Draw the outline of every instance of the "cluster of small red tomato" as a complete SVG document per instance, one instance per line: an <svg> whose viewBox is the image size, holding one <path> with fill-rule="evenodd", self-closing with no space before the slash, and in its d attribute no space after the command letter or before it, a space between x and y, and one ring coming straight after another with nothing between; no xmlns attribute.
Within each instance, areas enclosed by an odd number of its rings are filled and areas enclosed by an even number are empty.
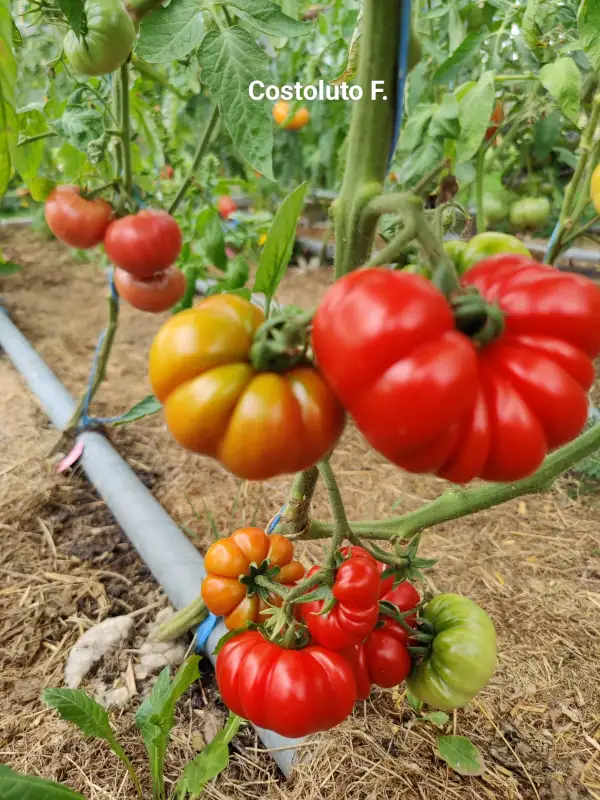
<svg viewBox="0 0 600 800"><path fill-rule="evenodd" d="M408 612L419 604L420 596L415 587L405 580L394 587L394 576L381 578L386 566L376 560L363 548L356 546L342 548L341 560L333 576L329 604L321 598L293 606L296 616L310 635L309 643L297 649L298 636L293 637L292 647L270 639L255 627L266 621L265 609L281 606L285 596L305 574L304 566L295 560L292 542L278 534L267 535L261 528L242 528L227 538L218 540L207 551L205 565L208 573L202 585L202 596L210 612L223 616L226 626L234 631L250 624L254 629L239 633L223 645L217 657L217 680L223 700L232 711L260 726L288 736L302 736L336 726L350 714L356 701L368 698L373 685L390 688L401 684L410 673L412 662L409 651L410 633L390 617L380 614L379 601L395 604L399 612ZM268 570L274 582L282 587L281 594L261 588L249 577L253 571L264 574ZM313 567L306 576L309 580L320 568ZM408 614L405 622L409 627L416 617Z"/></svg>
<svg viewBox="0 0 600 800"><path fill-rule="evenodd" d="M104 199L85 199L75 186L60 186L53 190L46 203L45 214L48 225L55 236L72 247L87 249L103 244L108 257L115 266L114 277L115 287L120 297L139 310L156 313L169 309L184 296L187 281L182 272L174 266L182 248L182 235L179 225L171 215L161 210L144 210L114 220L112 206Z"/></svg>

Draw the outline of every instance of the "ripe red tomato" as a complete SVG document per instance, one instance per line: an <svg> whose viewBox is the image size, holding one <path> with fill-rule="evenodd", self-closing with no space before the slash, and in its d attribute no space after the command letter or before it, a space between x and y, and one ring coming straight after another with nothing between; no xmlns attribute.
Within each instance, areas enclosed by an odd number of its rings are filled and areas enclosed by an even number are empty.
<svg viewBox="0 0 600 800"><path fill-rule="evenodd" d="M229 537L219 539L210 546L205 556L205 566L207 574L202 583L201 593L209 611L224 618L225 625L230 629L242 628L248 621L263 622L267 619L260 613L270 605L280 607L283 601L281 597L259 586L240 582L239 577L250 575L252 564L267 569L277 566L281 569L273 579L287 587L291 587L304 576L305 569L300 562L293 560L294 548L290 540L279 534L267 535L261 528L245 527L237 530Z"/></svg>
<svg viewBox="0 0 600 800"><path fill-rule="evenodd" d="M217 655L216 676L222 699L231 711L249 720L256 725L289 737L301 737L336 726L349 716L356 699L356 683L351 665L343 655L313 644L301 650L286 649L265 639L257 630L240 634L226 643Z"/></svg>
<svg viewBox="0 0 600 800"><path fill-rule="evenodd" d="M491 481L515 481L536 471L547 452L571 440L583 429L587 418L587 393L594 379L592 359L600 352L600 288L585 278L565 273L514 254L485 258L462 277L464 287L476 287L488 302L497 304L505 314L505 330L496 340L478 349L468 337L455 330L451 310L442 294L422 277L384 269L367 269L352 273L330 287L313 320L313 347L321 371L370 444L387 458L410 472L431 472L461 484L478 476Z"/></svg>
<svg viewBox="0 0 600 800"><path fill-rule="evenodd" d="M300 604L300 612L314 640L320 644L333 650L342 650L360 643L373 631L378 619L378 604L381 582L378 563L360 547L353 547L346 550L348 557L337 569L332 592L337 603L325 616L319 613L323 608L325 601L321 600ZM318 571L319 567L313 567L309 572L307 577Z"/></svg>
<svg viewBox="0 0 600 800"><path fill-rule="evenodd" d="M175 219L166 212L158 210L143 210L134 215L128 215L111 223L106 232L104 246L109 259L117 266L138 278L149 278L158 272L165 270L175 262L180 253L182 245L182 236L180 228Z"/></svg>
<svg viewBox="0 0 600 800"><path fill-rule="evenodd" d="M160 170L160 178L169 180L172 179L174 175L174 170L173 165L167 164ZM156 108L160 111L160 106Z"/></svg>
<svg viewBox="0 0 600 800"><path fill-rule="evenodd" d="M114 272L114 281L116 290L120 297L136 309L152 313L158 313L168 310L184 296L186 288L186 278L180 270L173 266L146 279L138 278L122 269L117 267Z"/></svg>
<svg viewBox="0 0 600 800"><path fill-rule="evenodd" d="M220 215L224 219L228 219L233 213L237 211L238 207L236 202L229 196L222 196L218 198L217 205L218 211Z"/></svg>
<svg viewBox="0 0 600 800"><path fill-rule="evenodd" d="M103 240L112 216L112 208L109 203L102 199L87 200L80 196L80 191L78 187L65 185L55 187L48 198L45 205L45 218L50 229L57 238L74 248L89 249L99 244Z"/></svg>

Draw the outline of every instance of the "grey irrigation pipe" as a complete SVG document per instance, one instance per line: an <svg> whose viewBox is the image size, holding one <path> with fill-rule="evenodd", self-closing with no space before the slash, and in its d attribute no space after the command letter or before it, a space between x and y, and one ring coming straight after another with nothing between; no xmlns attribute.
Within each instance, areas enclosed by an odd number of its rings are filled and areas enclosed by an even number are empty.
<svg viewBox="0 0 600 800"><path fill-rule="evenodd" d="M79 462L88 478L101 496L130 541L176 608L181 609L197 598L205 571L203 557L104 436L97 432L85 431L76 438L83 446L83 452ZM53 424L60 430L66 426L75 408L74 399L6 313L0 312L0 346L36 396ZM295 749L304 739L289 739L267 730L256 728L257 733L287 778L295 762ZM219 639L228 631L221 621L209 637L205 647L205 653L214 665L216 659L213 652Z"/></svg>

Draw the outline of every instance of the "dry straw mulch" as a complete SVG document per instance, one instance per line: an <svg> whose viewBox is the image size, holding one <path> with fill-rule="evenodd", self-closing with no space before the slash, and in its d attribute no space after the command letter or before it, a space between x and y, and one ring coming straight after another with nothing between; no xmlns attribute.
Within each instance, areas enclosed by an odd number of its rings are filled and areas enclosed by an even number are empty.
<svg viewBox="0 0 600 800"><path fill-rule="evenodd" d="M335 733L318 735L297 754L305 758L289 783L283 779L250 728L234 740L230 768L205 791L212 798L368 799L452 800L462 798L573 800L600 796L600 512L598 494L582 492L573 477L559 481L551 491L435 528L424 537L423 553L441 558L431 578L439 590L463 592L484 606L495 620L499 636L499 668L488 688L466 709L453 717L444 730L468 736L481 750L488 768L481 778L463 778L450 771L436 754L437 728L418 719L397 692L375 692ZM80 633L108 615L134 613L136 631L128 649L107 658L89 678L109 685L123 679L155 613L166 601L130 548L107 510L79 475L56 477L46 456L57 436L7 360L0 357L0 761L18 769L61 780L93 800L133 797L123 770L102 745L86 739L44 707L38 698L43 687L60 685L66 654ZM97 336L105 323L104 276L95 265L75 262L59 244L44 242L26 230L0 232L4 255L24 264L24 272L0 283L0 291L13 317L65 384L77 394L83 388ZM211 539L205 502L223 532L252 516L265 523L285 500L288 478L242 488L233 513L238 484L214 464L184 452L171 441L158 417L110 434L119 449L176 520L195 532L197 545L204 550ZM445 488L441 481L405 475L371 452L350 427L332 461L351 518L372 518L413 509ZM93 409L99 415L120 413L149 392L145 371L146 352L160 320L125 309L107 380ZM179 711L168 768L171 781L224 717L208 668L201 684L186 695ZM287 278L281 294L284 301L313 305L330 278L327 272L295 272ZM143 772L143 750L130 719L134 703L114 715L115 726ZM319 543L298 546L307 563L321 553ZM327 502L320 489L315 499L315 516L327 517ZM196 520L185 495L202 516Z"/></svg>

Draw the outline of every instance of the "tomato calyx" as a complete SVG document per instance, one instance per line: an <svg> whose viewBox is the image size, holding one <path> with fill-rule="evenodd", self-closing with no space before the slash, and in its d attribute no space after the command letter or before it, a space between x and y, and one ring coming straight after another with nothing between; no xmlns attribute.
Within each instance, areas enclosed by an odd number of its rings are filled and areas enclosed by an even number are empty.
<svg viewBox="0 0 600 800"><path fill-rule="evenodd" d="M279 566L272 566L270 560L266 559L260 565L251 562L248 574L242 575L238 579L240 583L248 587L247 592L248 597L257 594L264 600L268 601L270 594L277 594L284 599L289 590L277 582L276 578L281 570Z"/></svg>
<svg viewBox="0 0 600 800"><path fill-rule="evenodd" d="M468 290L452 297L450 303L454 316L456 328L481 346L485 345L498 338L504 330L504 313L498 305L486 301L476 289L470 288Z"/></svg>
<svg viewBox="0 0 600 800"><path fill-rule="evenodd" d="M309 328L314 312L305 312L297 315L281 314L275 315L262 324L255 334L253 343L250 350L250 360L254 368L258 371L284 371L303 363L308 363L307 353L309 345Z"/></svg>
<svg viewBox="0 0 600 800"><path fill-rule="evenodd" d="M414 617L425 604L424 600L414 608L404 611L400 611L396 605L388 600L379 600L379 614L388 617L402 628L410 637L410 639L418 643L410 647L428 652L431 644L435 636L435 628L429 621L422 617L417 616L414 622L415 628L408 624L407 618Z"/></svg>

